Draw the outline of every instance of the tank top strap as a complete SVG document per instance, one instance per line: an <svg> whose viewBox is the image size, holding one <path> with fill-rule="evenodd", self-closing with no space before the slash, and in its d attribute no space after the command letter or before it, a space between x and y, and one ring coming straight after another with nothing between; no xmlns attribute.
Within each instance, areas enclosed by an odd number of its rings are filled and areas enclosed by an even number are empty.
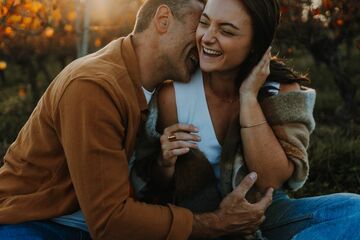
<svg viewBox="0 0 360 240"><path fill-rule="evenodd" d="M196 112L196 108L203 108L203 103L198 101L201 101L201 95L203 90L202 75L201 70L198 70L192 77L190 82L186 83L174 82L175 96L176 101L177 113L179 123L190 123L191 120L193 120L193 116Z"/></svg>

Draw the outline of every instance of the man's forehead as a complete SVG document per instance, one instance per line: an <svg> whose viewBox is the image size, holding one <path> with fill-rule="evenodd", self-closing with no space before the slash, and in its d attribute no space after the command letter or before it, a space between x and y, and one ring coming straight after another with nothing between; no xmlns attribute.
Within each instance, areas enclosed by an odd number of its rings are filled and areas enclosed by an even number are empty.
<svg viewBox="0 0 360 240"><path fill-rule="evenodd" d="M202 4L206 5L207 1L208 0L197 0L197 1L202 3Z"/></svg>
<svg viewBox="0 0 360 240"><path fill-rule="evenodd" d="M190 21L193 22L197 27L198 22L203 11L205 7L205 3L204 5L203 1L197 0L192 0L192 4L191 9L188 13L190 14L187 14L188 20L186 21Z"/></svg>
<svg viewBox="0 0 360 240"><path fill-rule="evenodd" d="M193 7L197 10L202 11L205 7L207 1L205 0L191 0Z"/></svg>

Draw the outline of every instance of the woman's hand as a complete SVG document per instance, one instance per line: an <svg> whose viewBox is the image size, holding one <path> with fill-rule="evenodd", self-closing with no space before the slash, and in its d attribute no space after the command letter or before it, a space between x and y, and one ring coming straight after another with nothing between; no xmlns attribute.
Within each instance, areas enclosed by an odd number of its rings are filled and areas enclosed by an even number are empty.
<svg viewBox="0 0 360 240"><path fill-rule="evenodd" d="M260 89L263 85L270 73L271 48L272 47L269 47L258 64L256 65L249 75L240 86L239 93L240 97L247 96L251 96L256 98Z"/></svg>
<svg viewBox="0 0 360 240"><path fill-rule="evenodd" d="M190 148L198 149L196 142L199 142L201 140L199 136L195 134L198 130L194 125L190 124L174 124L164 129L164 133L160 138L162 153L161 157L159 158L157 162L160 167L170 168L175 166L176 161L179 155L183 155L189 152Z"/></svg>

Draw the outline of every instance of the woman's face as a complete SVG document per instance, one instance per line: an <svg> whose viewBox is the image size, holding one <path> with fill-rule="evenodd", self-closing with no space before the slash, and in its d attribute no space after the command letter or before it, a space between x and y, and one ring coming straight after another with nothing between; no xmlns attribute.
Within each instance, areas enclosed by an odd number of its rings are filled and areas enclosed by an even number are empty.
<svg viewBox="0 0 360 240"><path fill-rule="evenodd" d="M238 71L237 69L240 65L247 57L252 47L252 40L253 32L251 19L246 9L241 0L208 0L199 23L196 34L196 38L200 61L200 66L203 71L208 72L217 72Z"/></svg>

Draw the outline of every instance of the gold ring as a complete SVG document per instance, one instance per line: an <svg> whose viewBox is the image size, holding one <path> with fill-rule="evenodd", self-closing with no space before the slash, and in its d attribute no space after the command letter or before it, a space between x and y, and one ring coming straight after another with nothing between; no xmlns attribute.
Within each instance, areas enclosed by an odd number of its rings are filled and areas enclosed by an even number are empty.
<svg viewBox="0 0 360 240"><path fill-rule="evenodd" d="M168 140L171 142L176 140L176 136L173 134L168 136Z"/></svg>

